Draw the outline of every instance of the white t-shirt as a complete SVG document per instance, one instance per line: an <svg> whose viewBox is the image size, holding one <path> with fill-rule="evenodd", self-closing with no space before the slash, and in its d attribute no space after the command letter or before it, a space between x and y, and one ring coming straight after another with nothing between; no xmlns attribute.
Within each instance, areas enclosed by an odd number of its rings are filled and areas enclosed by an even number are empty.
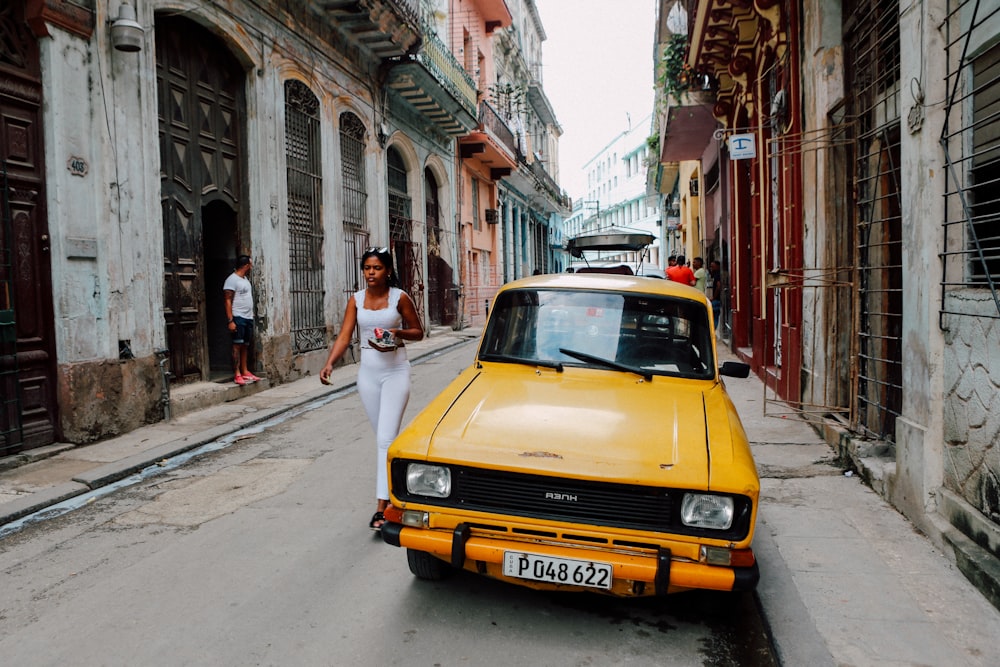
<svg viewBox="0 0 1000 667"><path fill-rule="evenodd" d="M224 291L230 290L234 292L232 311L233 316L248 319L253 319L253 300L252 289L250 281L234 272L226 280L223 287Z"/></svg>

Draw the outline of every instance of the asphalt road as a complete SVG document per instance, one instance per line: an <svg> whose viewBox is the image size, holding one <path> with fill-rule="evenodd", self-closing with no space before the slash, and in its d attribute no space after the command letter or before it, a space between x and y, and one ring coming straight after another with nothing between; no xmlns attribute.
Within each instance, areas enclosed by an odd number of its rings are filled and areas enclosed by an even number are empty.
<svg viewBox="0 0 1000 667"><path fill-rule="evenodd" d="M75 512L31 526L0 541L0 663L7 665L672 665L773 665L773 660L754 597L688 593L664 599L619 600L597 595L552 594L524 589L464 573L435 584L415 579L408 570L404 551L383 544L366 526L374 507L375 453L372 432L354 392L239 441L222 450L102 498ZM414 388L406 418L411 417L470 362L475 348L469 344L414 365Z"/></svg>

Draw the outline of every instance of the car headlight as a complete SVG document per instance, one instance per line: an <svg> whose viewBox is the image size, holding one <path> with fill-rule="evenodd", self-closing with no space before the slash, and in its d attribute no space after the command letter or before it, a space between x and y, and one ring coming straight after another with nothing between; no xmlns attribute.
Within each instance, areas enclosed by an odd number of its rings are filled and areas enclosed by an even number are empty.
<svg viewBox="0 0 1000 667"><path fill-rule="evenodd" d="M683 498L681 508L681 521L686 526L719 530L726 530L732 526L734 515L734 503L732 497L709 494L686 493Z"/></svg>
<svg viewBox="0 0 1000 667"><path fill-rule="evenodd" d="M414 463L410 463L407 468L406 480L407 490L410 494L444 498L450 496L451 486L451 476L450 469L442 466Z"/></svg>

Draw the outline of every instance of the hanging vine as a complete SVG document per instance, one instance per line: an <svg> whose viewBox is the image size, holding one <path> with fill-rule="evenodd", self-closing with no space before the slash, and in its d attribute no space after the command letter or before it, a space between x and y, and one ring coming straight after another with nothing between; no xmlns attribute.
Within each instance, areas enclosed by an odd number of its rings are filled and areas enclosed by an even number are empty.
<svg viewBox="0 0 1000 667"><path fill-rule="evenodd" d="M665 47L660 61L658 83L659 88L663 91L665 100L669 103L670 97L679 102L686 96L694 78L694 72L687 62L688 41L686 34L673 34Z"/></svg>

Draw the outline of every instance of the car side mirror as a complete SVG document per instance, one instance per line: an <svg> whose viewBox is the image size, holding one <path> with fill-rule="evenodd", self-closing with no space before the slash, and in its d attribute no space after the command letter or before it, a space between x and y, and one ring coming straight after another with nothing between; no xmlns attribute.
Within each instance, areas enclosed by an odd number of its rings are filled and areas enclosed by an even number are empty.
<svg viewBox="0 0 1000 667"><path fill-rule="evenodd" d="M748 378L750 371L750 366L744 362L726 361L719 367L719 375L740 378Z"/></svg>

